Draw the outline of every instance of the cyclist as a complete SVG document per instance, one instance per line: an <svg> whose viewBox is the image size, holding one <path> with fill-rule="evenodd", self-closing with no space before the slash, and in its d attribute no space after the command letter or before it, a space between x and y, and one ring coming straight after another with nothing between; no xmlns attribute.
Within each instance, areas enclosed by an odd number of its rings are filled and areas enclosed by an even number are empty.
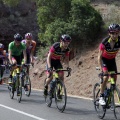
<svg viewBox="0 0 120 120"><path fill-rule="evenodd" d="M4 60L6 57L6 55L4 51L4 46L1 42L0 44L0 65L3 65L4 61ZM2 79L4 70L2 68L0 75L0 84L2 84Z"/></svg>
<svg viewBox="0 0 120 120"><path fill-rule="evenodd" d="M71 41L71 37L69 35L65 34L61 36L60 41L61 42L57 42L52 45L47 56L47 76L46 85L44 87L44 95L47 95L48 93L48 85L51 81L53 78L52 73L53 67L55 70L59 69L63 69L62 62L61 64L61 59L64 55L65 59L66 65L68 70L69 68L69 50L68 45L69 45ZM64 74L62 71L58 73L60 78L63 80L64 80ZM52 91L52 87L51 90L49 91ZM51 73L51 77L50 75Z"/></svg>
<svg viewBox="0 0 120 120"><path fill-rule="evenodd" d="M120 46L120 38L119 34L120 30L120 26L117 24L111 24L108 29L109 36L104 39L100 44L99 49L98 59L98 63L100 67L102 72L105 74L106 74L110 71L114 71L117 72L117 68L115 58L117 53L118 53ZM106 85L108 78L109 77L105 76L103 78L103 83L101 85L101 91L100 89L101 94L99 99L99 103L102 105L105 105L106 104L103 98L104 98L104 93L103 93L106 86ZM115 82L116 80L116 76L114 76Z"/></svg>
<svg viewBox="0 0 120 120"><path fill-rule="evenodd" d="M9 51L8 56L10 63L11 65L12 63L13 66L10 72L10 78L11 78L9 82L7 83L11 84L12 82L12 75L13 71L15 68L15 66L14 65L17 64L21 65L22 60L21 53L23 52L25 62L25 64L27 59L26 56L26 48L25 44L21 43L22 39L22 36L18 33L17 32L14 36L14 42L13 40L10 44L9 42L8 53Z"/></svg>
<svg viewBox="0 0 120 120"><path fill-rule="evenodd" d="M33 39L32 33L27 33L25 34L25 38L26 39L22 40L22 44L23 42L26 46L27 62L27 64L30 64L30 62L33 66L34 62L34 55L33 57L36 46L36 43ZM29 73L29 67L28 69L28 75Z"/></svg>

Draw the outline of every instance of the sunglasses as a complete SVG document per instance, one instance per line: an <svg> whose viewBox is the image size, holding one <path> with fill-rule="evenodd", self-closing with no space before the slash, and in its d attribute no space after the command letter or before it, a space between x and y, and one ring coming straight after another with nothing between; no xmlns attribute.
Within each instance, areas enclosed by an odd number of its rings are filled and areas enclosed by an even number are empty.
<svg viewBox="0 0 120 120"><path fill-rule="evenodd" d="M20 42L22 41L16 40L14 41L16 42Z"/></svg>
<svg viewBox="0 0 120 120"><path fill-rule="evenodd" d="M115 35L116 35L120 32L110 32L110 34Z"/></svg>

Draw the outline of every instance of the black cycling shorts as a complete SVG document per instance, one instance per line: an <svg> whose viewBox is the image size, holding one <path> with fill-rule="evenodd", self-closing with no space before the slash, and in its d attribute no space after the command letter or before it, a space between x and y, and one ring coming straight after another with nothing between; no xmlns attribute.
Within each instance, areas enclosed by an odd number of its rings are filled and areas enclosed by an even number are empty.
<svg viewBox="0 0 120 120"><path fill-rule="evenodd" d="M26 53L27 59L27 64L30 64L31 63L30 54L28 53ZM24 59L23 52L21 55L22 59Z"/></svg>
<svg viewBox="0 0 120 120"><path fill-rule="evenodd" d="M111 59L107 59L103 57L102 56L103 69L104 70L113 71L117 72L117 69L116 62L115 58Z"/></svg>
<svg viewBox="0 0 120 120"><path fill-rule="evenodd" d="M63 69L62 65L60 61L61 60L57 60L51 59L51 67L55 69L55 70L59 69ZM47 67L48 69L48 64Z"/></svg>
<svg viewBox="0 0 120 120"><path fill-rule="evenodd" d="M21 65L22 59L21 55L19 56L13 56L12 54L12 59L15 59L16 60L18 65Z"/></svg>
<svg viewBox="0 0 120 120"><path fill-rule="evenodd" d="M3 59L0 59L0 65L3 65Z"/></svg>

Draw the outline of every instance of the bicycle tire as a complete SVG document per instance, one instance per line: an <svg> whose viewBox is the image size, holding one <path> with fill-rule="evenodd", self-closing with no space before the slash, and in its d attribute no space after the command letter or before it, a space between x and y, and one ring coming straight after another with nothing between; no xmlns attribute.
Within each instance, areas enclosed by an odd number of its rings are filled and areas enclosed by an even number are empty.
<svg viewBox="0 0 120 120"><path fill-rule="evenodd" d="M22 98L22 81L21 76L20 78L18 74L17 79L19 82L17 87L17 91L18 89L20 93L21 94L17 95L17 99L18 103L20 103Z"/></svg>
<svg viewBox="0 0 120 120"><path fill-rule="evenodd" d="M21 78L22 80L23 83L24 81L24 92L27 97L29 97L31 93L31 82L30 78L28 74L25 75L25 76Z"/></svg>
<svg viewBox="0 0 120 120"><path fill-rule="evenodd" d="M106 111L106 107L99 104L100 88L100 84L98 83L97 82L94 86L93 91L93 97L94 107L98 117L101 119L103 119L105 117Z"/></svg>
<svg viewBox="0 0 120 120"><path fill-rule="evenodd" d="M60 112L63 112L65 110L67 101L67 97L66 88L64 84L61 80L58 80L55 87L55 93L54 91L55 100L57 108Z"/></svg>
<svg viewBox="0 0 120 120"><path fill-rule="evenodd" d="M51 107L52 102L52 98L50 96L48 92L48 95L44 95L45 101L47 106L50 107ZM47 79L46 77L44 81L44 87L46 83L46 79ZM48 91L50 91L50 83L48 86Z"/></svg>
<svg viewBox="0 0 120 120"><path fill-rule="evenodd" d="M15 98L14 97L15 87L15 83L12 78L13 83L8 85L9 94L11 99Z"/></svg>
<svg viewBox="0 0 120 120"><path fill-rule="evenodd" d="M117 117L115 109L115 105L114 94L114 90L112 88L111 91L112 89L111 94L111 103L110 110L113 111L115 117L117 120Z"/></svg>
<svg viewBox="0 0 120 120"><path fill-rule="evenodd" d="M120 91L117 86L116 86L114 90L114 102L115 108L114 115L117 120L119 116L120 119Z"/></svg>

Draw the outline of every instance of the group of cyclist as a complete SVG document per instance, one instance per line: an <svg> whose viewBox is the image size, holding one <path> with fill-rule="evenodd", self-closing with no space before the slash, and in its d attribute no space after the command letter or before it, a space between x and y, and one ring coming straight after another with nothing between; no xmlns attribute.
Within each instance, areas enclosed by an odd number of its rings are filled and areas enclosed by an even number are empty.
<svg viewBox="0 0 120 120"><path fill-rule="evenodd" d="M33 39L33 37L31 33L26 33L25 35L25 39L23 39L23 37L18 33L17 32L14 36L14 41L10 42L8 46L8 56L4 55L4 45L2 44L0 44L1 45L0 47L1 53L0 53L2 56L0 59L0 63L1 61L0 65L1 64L3 64L4 58L5 60L7 56L9 60L9 64L10 63L12 67L10 71L10 78L8 82L9 84L12 83L12 73L16 66L15 66L16 64L21 65L23 60L24 60L24 64L33 64L33 58L34 60L33 56L34 50L35 52L36 43ZM2 81L1 79L1 83L2 85ZM28 71L29 73L29 68Z"/></svg>
<svg viewBox="0 0 120 120"><path fill-rule="evenodd" d="M117 72L117 68L115 59L116 55L119 50L120 46L120 35L119 37L120 29L120 25L116 24L111 24L108 28L108 37L107 37L101 42L99 46L98 63L103 73L106 74L110 71L114 71ZM51 81L53 78L53 69L57 70L58 69L63 69L63 65L62 64L61 59L64 59L64 61L66 64L66 68L69 69L69 54L70 52L69 45L72 40L70 36L67 34L63 34L62 36L61 34L60 41L58 42L56 42L51 46L47 56L46 63L47 63L46 67L47 73L47 78L46 83L44 87L44 95L47 95L48 93L48 85ZM10 43L9 44L8 51L9 55L8 56L10 63L11 64L21 64L22 60L23 59L24 59L24 63L32 63L33 65L33 56L36 45L36 42L34 41L31 33L26 33L25 35L25 39L23 40L22 36L18 33L14 35L14 41ZM101 96L100 94L99 102L101 105L105 105L106 104L104 100L104 93L103 93L107 83L108 77L106 76L104 76L104 80L102 84L101 85ZM3 53L4 45L2 44L0 44L0 54L4 56L5 56L4 51ZM59 76L64 82L64 74L63 72L59 72ZM10 79L12 76L12 72L14 68L14 66L10 74ZM3 64L3 60L2 62L0 58L0 64ZM116 81L116 76L114 76L114 77Z"/></svg>

